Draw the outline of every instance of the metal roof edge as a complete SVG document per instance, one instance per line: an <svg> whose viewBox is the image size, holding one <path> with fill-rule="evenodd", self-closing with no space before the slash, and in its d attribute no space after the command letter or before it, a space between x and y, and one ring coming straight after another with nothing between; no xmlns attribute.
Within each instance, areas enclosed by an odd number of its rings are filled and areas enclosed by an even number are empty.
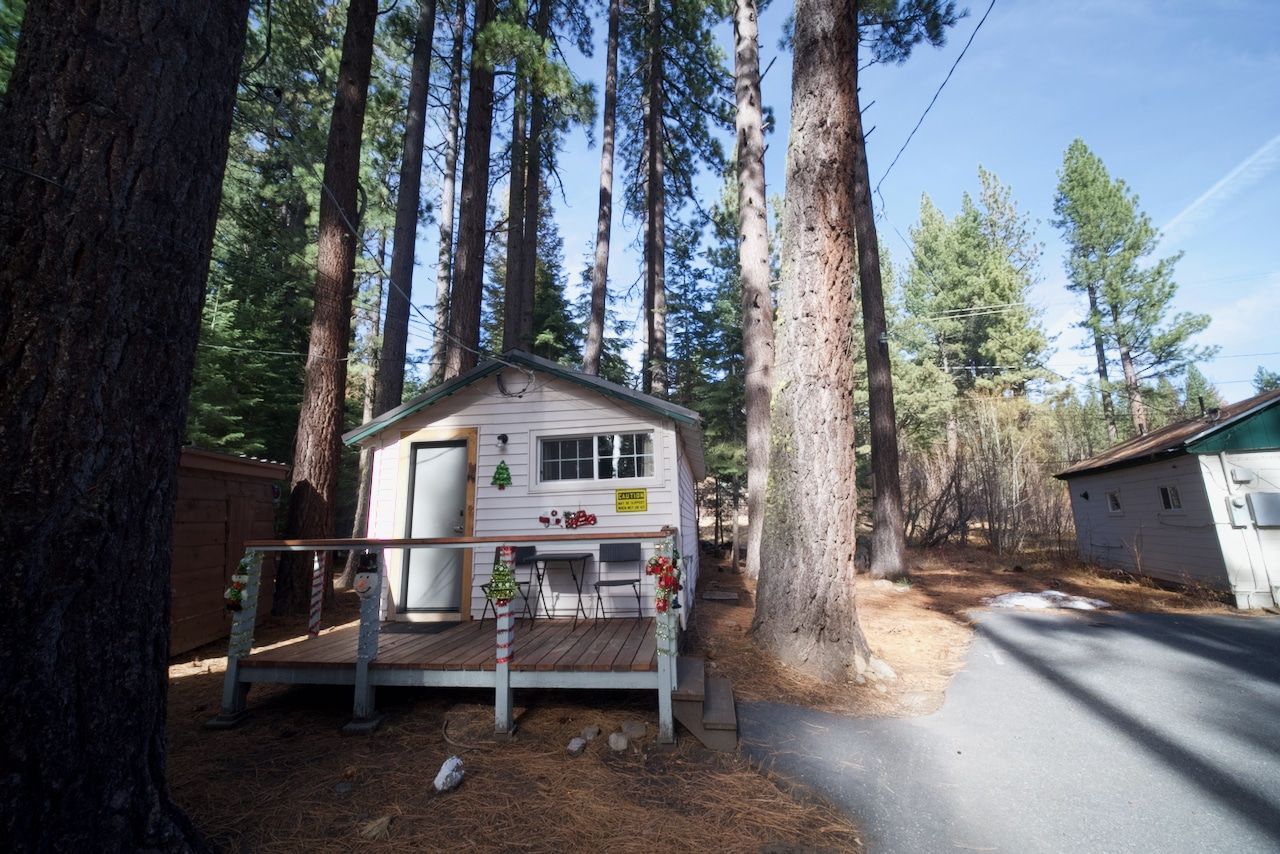
<svg viewBox="0 0 1280 854"><path fill-rule="evenodd" d="M343 443L349 446L377 433L447 397L452 395L475 382L495 372L503 366L499 362L487 361L443 384L435 387L399 406L387 411L369 422L348 432L342 436Z"/></svg>
<svg viewBox="0 0 1280 854"><path fill-rule="evenodd" d="M1261 401L1252 407L1229 418L1211 424L1207 429L1184 440L1182 445L1190 451L1190 446L1206 439L1216 433L1251 417L1272 406L1280 403L1280 394Z"/></svg>
<svg viewBox="0 0 1280 854"><path fill-rule="evenodd" d="M1151 452L1145 456L1125 459L1108 464L1078 471L1065 470L1051 475L1056 479L1067 481L1076 477L1098 474L1117 470L1145 465L1189 454L1185 447L1179 446Z"/></svg>

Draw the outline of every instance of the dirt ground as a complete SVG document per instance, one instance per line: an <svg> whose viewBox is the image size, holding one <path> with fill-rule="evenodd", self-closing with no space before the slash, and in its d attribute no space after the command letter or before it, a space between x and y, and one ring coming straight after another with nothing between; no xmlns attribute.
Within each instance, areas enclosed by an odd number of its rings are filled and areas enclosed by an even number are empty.
<svg viewBox="0 0 1280 854"><path fill-rule="evenodd" d="M675 851L861 851L858 830L835 811L750 768L742 758L708 751L686 733L674 748L656 745L657 714L651 694L624 692L517 692L518 733L510 743L493 742L492 692L380 689L377 699L385 723L374 735L343 737L338 728L350 718L351 688L258 686L249 695L250 718L235 731L206 731L201 725L218 711L226 645L218 643L184 656L170 666L169 719L169 778L172 793L214 849L230 852L302 852L480 850L509 851L649 851L659 847ZM453 754L462 757L467 775L456 791L436 793L431 784L442 762ZM605 740L628 719L645 723L648 734L623 753L612 753ZM258 638L266 645L300 635L301 623L276 620L258 629ZM603 730L576 759L565 752L568 741L592 724ZM325 618L327 627L345 623L356 613L353 601L343 597Z"/></svg>
<svg viewBox="0 0 1280 854"><path fill-rule="evenodd" d="M956 546L911 551L912 570L910 582L898 584L858 576L857 605L860 622L874 654L888 663L898 678L871 681L864 685L835 685L808 679L765 654L750 641L749 630L755 606L753 583L723 561L704 560L701 594L710 591L737 592L737 602L699 599L695 642L715 671L731 678L738 699L766 699L856 716L896 716L929 714L941 705L949 680L962 665L972 634L970 610L982 608L986 598L1013 591L1039 592L1048 589L1105 600L1117 610L1147 612L1237 613L1211 591L1165 589L1145 579L1106 572L1073 560L1052 556L1003 558L981 548Z"/></svg>
<svg viewBox="0 0 1280 854"><path fill-rule="evenodd" d="M227 852L315 852L360 850L648 851L659 845L674 851L861 851L859 832L838 812L749 767L742 758L707 751L686 734L673 749L656 745L656 709L650 696L625 692L518 692L518 734L508 743L492 740L492 694L481 691L381 690L377 700L386 722L373 736L342 737L338 728L350 718L350 688L259 686L250 693L251 718L236 731L207 732L201 725L217 712L226 645L217 644L184 656L170 667L169 774L173 794L212 845ZM969 612L997 593L1051 589L1108 600L1121 610L1231 612L1227 606L1203 591L1174 591L1055 558L1004 560L978 548L946 548L913 553L914 571L908 585L858 578L858 614L873 651L895 670L898 678L859 686L818 683L805 679L755 648L748 634L754 608L753 587L741 573L705 557L700 592L737 592L737 602L700 599L690 645L705 655L712 669L731 677L738 699L769 699L862 716L913 715L935 711L953 674L960 668L972 633ZM459 789L439 795L430 785L442 762L452 754L462 757L468 774ZM643 722L649 734L623 753L611 753L605 739L628 720ZM270 620L257 631L260 647L300 636L301 621ZM349 624L357 615L354 597L348 594L324 615L326 627ZM590 724L603 730L579 758L566 755L566 743Z"/></svg>

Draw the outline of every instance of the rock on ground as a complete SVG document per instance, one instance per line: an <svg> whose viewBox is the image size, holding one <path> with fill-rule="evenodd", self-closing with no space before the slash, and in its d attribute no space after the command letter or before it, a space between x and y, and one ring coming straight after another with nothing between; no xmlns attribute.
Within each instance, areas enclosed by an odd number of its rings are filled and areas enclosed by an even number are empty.
<svg viewBox="0 0 1280 854"><path fill-rule="evenodd" d="M629 745L629 739L623 732L615 732L609 736L608 742L611 749L616 752L621 752L626 750Z"/></svg>

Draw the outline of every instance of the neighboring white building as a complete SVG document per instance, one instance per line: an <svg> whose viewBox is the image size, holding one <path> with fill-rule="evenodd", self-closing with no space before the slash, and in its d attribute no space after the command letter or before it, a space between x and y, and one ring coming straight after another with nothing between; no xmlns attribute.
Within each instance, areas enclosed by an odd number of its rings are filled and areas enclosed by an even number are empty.
<svg viewBox="0 0 1280 854"><path fill-rule="evenodd" d="M1165 580L1206 585L1231 591L1239 608L1275 607L1280 601L1280 390L1274 390L1124 442L1057 475L1068 483L1081 559Z"/></svg>
<svg viewBox="0 0 1280 854"><path fill-rule="evenodd" d="M524 352L509 351L390 411L344 436L345 444L373 448L373 478L367 538L507 536L516 542L524 535L654 532L666 526L677 528L685 578L682 616L692 607L698 568L698 536L694 484L705 476L699 415L687 409ZM495 547L386 551L392 607L389 620L455 620L481 616L486 601L479 587L489 580ZM547 577L546 604L557 616L574 614L577 592L569 573L552 564ZM631 587L604 588L609 613L635 614L636 602ZM602 568L594 558L588 561L582 587L585 610L591 614L596 599L592 587ZM598 557L598 543L537 545L539 552L588 552ZM582 510L596 522L567 531L564 516ZM644 577L641 596L646 616L654 613L652 577ZM638 565L604 565L604 577L636 576ZM512 481L505 489L493 484L495 472L504 461Z"/></svg>

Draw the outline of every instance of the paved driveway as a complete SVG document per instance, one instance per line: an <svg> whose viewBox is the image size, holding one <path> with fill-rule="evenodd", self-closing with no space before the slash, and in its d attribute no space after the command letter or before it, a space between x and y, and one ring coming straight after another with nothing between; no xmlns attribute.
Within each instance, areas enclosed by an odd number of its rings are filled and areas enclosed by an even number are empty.
<svg viewBox="0 0 1280 854"><path fill-rule="evenodd" d="M848 719L770 703L739 704L743 747L757 760L818 789L843 807L863 826L872 852L1280 852L1280 620L1092 613L1086 616L1014 612L983 613L966 669L955 677L941 710L925 718L880 720Z"/></svg>

